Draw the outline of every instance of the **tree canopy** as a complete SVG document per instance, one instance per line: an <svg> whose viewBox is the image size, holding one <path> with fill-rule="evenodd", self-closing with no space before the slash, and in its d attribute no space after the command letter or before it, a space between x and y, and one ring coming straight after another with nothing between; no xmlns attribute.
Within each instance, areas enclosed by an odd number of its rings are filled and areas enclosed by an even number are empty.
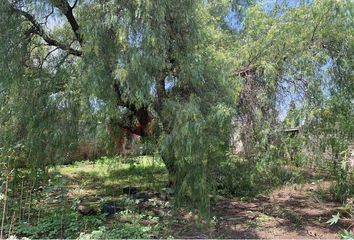
<svg viewBox="0 0 354 240"><path fill-rule="evenodd" d="M119 0L76 1L60 0L6 0L0 2L0 77L0 156L4 163L15 165L22 161L35 169L62 162L64 155L79 139L83 121L103 122L117 131L126 129L146 139L152 139L169 172L171 182L176 188L181 204L188 203L197 208L206 209L209 205L209 194L214 189L215 175L220 163L227 160L230 149L230 138L234 127L240 129L247 159L253 162L266 155L279 154L277 130L283 128L282 116L287 114L287 107L291 105L287 120L290 127L306 128L308 142L315 133L338 155L353 140L354 126L353 118L354 84L353 68L354 40L354 2L333 0L319 1L283 1L267 6L255 1L154 0L123 1Z"/></svg>

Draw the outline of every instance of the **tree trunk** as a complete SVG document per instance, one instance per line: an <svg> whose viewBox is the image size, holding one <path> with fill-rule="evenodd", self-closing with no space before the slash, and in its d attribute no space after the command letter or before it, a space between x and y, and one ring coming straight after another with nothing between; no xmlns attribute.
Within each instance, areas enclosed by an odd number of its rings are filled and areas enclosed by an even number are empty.
<svg viewBox="0 0 354 240"><path fill-rule="evenodd" d="M161 154L161 157L165 165L168 172L168 187L173 188L175 188L176 184L177 167L176 160L173 156L167 156L167 154Z"/></svg>

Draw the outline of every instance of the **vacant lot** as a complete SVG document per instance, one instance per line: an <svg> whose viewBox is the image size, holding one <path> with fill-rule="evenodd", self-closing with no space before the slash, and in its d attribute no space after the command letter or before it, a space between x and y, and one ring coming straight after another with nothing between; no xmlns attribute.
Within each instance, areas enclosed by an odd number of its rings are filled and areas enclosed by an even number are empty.
<svg viewBox="0 0 354 240"><path fill-rule="evenodd" d="M39 238L43 237L64 238L131 238L165 238L169 237L180 238L283 238L334 239L339 238L338 231L350 225L350 220L343 219L337 224L332 226L325 222L340 211L340 204L331 202L327 191L332 183L317 176L311 176L299 183L288 183L253 197L244 198L226 197L219 195L211 196L210 215L209 222L190 211L182 208L175 209L174 195L167 187L167 172L163 165L158 158L146 157L138 158L113 159L105 158L93 162L87 161L59 167L50 170L51 179L56 179L43 184L43 189L33 196L37 200L30 213L24 211L24 218L28 218L32 224L24 222L14 224L12 234L21 237ZM104 204L114 204L115 210L108 216L102 212ZM126 192L128 187L138 192ZM88 211L83 213L82 208Z"/></svg>

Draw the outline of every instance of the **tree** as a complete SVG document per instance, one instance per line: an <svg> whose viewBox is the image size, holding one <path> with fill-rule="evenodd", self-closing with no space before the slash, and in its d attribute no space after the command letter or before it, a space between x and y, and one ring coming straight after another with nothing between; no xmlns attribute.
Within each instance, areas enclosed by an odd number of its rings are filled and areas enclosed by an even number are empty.
<svg viewBox="0 0 354 240"><path fill-rule="evenodd" d="M224 156L228 147L228 143L234 84L228 76L230 63L223 45L223 34L218 28L221 16L213 16L210 12L227 10L222 3L199 1L121 1L117 0L88 2L82 1L44 0L40 1L2 1L0 10L3 14L0 24L2 29L0 50L1 54L2 98L5 103L2 112L2 132L7 133L1 140L1 146L8 147L21 143L27 160L39 162L36 166L43 165L44 160L56 163L58 158L77 138L79 120L95 107L102 122L108 120L111 128L125 129L144 137L154 136L171 180L186 203L192 200L196 207L206 208L209 200L207 196L210 189L211 166ZM153 118L155 128L153 133L146 130Z"/></svg>
<svg viewBox="0 0 354 240"><path fill-rule="evenodd" d="M234 74L236 81L243 82L237 104L237 113L247 156L251 159L256 159L261 155L265 155L274 133L281 125L278 120L277 110L292 98L296 98L300 106L297 114L298 122L303 121L306 126L316 124L307 117L319 111L330 96L329 92L336 92L340 89L351 89L353 85L350 69L352 62L348 54L353 53L352 45L353 39L352 17L353 5L350 1L314 1L310 3L300 2L295 7L283 0L283 4L274 4L272 8L264 7L260 4L250 7L246 15L244 27L233 45L236 60ZM352 94L342 92L346 101L352 101ZM350 118L347 113L342 122L348 122Z"/></svg>
<svg viewBox="0 0 354 240"><path fill-rule="evenodd" d="M78 140L81 120L88 119L107 123L113 136L121 130L139 135L144 139L152 138L169 172L170 181L176 188L180 201L205 209L209 203L208 194L212 187L214 171L224 159L229 146L231 120L236 114L248 159L256 161L269 153L270 149L279 153L277 148L272 147L277 141L276 129L281 125L278 118L278 107L291 96L298 98L299 119L310 133L316 134L313 128L321 128L321 134L333 133L338 125L346 144L352 139L350 121L353 98L353 23L352 12L354 8L352 1L301 1L297 6L276 4L269 8L259 4L249 5L252 1L227 1L157 0L135 1L109 0L86 1L46 0L31 1L23 0L8 0L1 3L0 67L2 79L0 87L1 113L0 144L2 149L1 153L14 161L12 155L21 149L21 158L27 160L34 168L58 162L57 158ZM250 7L237 16L238 27L233 28L227 20L231 13L236 13L241 2ZM339 125L333 116L342 116ZM334 151L339 154L341 146Z"/></svg>

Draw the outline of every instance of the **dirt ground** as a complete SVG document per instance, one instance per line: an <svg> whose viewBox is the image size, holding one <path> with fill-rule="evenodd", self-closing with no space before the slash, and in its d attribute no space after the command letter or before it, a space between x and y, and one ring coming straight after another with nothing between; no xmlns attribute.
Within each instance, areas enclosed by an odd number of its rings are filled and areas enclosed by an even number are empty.
<svg viewBox="0 0 354 240"><path fill-rule="evenodd" d="M218 196L211 206L211 211L214 217L211 224L202 224L201 220L191 213L180 209L176 212L163 204L155 204L144 206L137 206L137 212L143 211L145 215L159 216L159 220L166 228L151 238L167 238L171 236L176 239L186 238L190 239L195 238L204 239L208 238L259 239L339 239L338 231L349 228L350 224L354 232L354 219L341 219L337 224L329 225L327 221L340 211L341 204L333 202L328 194L331 182L323 180L317 180L312 176L313 172L309 172L306 178L307 183L286 185L271 191L270 194L244 201L238 198L227 198ZM99 191L103 189L118 189L124 186L129 186L130 182L109 182L109 178L105 175L90 174L95 168L90 165L84 165L85 172L82 176L69 171L64 174L73 185L69 187L68 198L90 199L98 194L105 196L114 197L111 192ZM148 182L149 178L143 178L132 185L142 186L141 181ZM167 203L156 196L156 203ZM87 179L87 184L82 184L83 179ZM148 189L149 186L145 186L140 189ZM145 175L139 172L138 177ZM113 221L121 221L118 217ZM104 184L111 184L109 188ZM78 171L74 167L72 171ZM121 170L120 175L125 172ZM118 193L117 200L120 197Z"/></svg>
<svg viewBox="0 0 354 240"><path fill-rule="evenodd" d="M174 238L239 238L294 239L339 239L338 231L349 226L350 222L344 222L330 226L327 222L332 216L337 213L337 209L341 205L338 203L328 202L318 195L325 192L329 187L331 183L324 181L320 181L307 184L286 186L274 191L267 196L259 197L247 202L243 202L236 198L223 198L217 201L213 209L216 214L216 222L214 227L207 230L198 229L194 224L175 227ZM188 219L188 215L182 218Z"/></svg>

